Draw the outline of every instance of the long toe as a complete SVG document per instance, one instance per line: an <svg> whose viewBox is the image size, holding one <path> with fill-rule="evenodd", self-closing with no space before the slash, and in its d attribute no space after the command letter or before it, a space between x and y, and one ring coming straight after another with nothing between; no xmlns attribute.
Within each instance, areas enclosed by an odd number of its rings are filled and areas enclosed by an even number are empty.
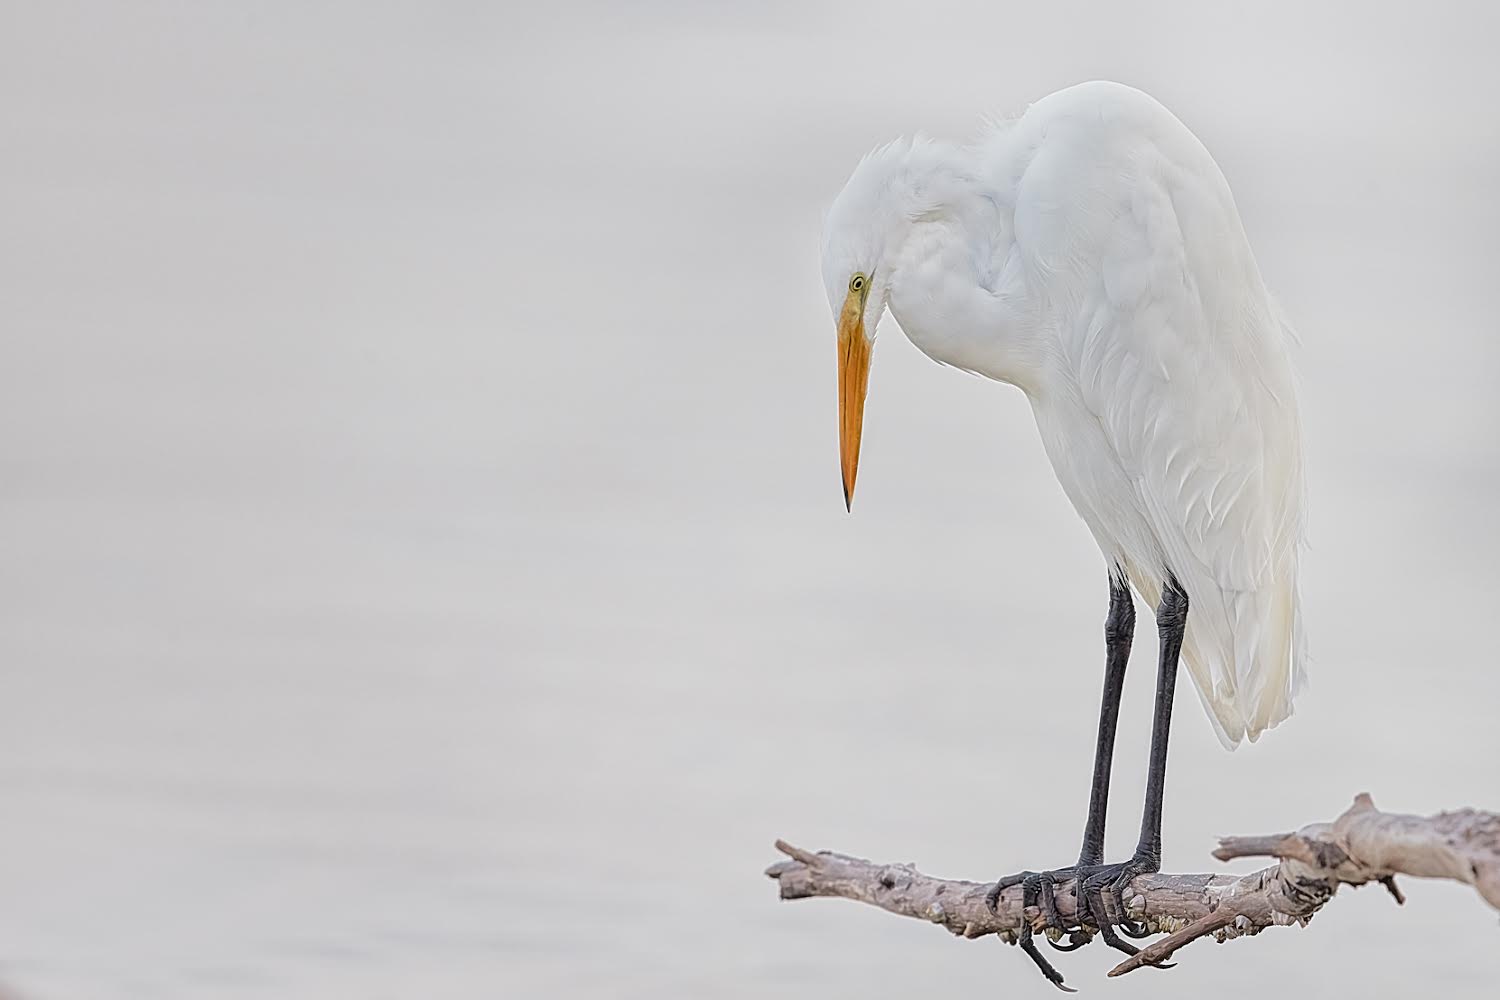
<svg viewBox="0 0 1500 1000"><path fill-rule="evenodd" d="M1098 928L1100 936L1110 947L1130 956L1137 954L1139 949L1121 939L1115 928L1113 916L1108 910L1104 897L1106 885L1096 876L1088 879L1083 888L1083 893L1095 924Z"/></svg>
<svg viewBox="0 0 1500 1000"><path fill-rule="evenodd" d="M1056 902L1056 885L1076 879L1074 867L1042 871L1026 871L1000 878L986 893L986 903L991 912L997 912L1001 893L1018 885L1021 889L1022 924L1016 942L1050 983L1067 992L1075 992L1064 983L1063 977L1038 949L1035 939L1036 927L1023 915L1034 908L1047 932L1049 944L1063 951L1075 950L1088 940L1088 933L1083 929L1082 920L1070 923L1058 912ZM1052 937L1070 933L1070 945L1059 945Z"/></svg>
<svg viewBox="0 0 1500 1000"><path fill-rule="evenodd" d="M1083 881L1081 890L1090 916L1099 930L1099 936L1112 948L1132 957L1141 950L1122 939L1121 932L1129 936L1139 938L1150 936L1150 932L1145 925L1129 916L1126 900L1129 884L1139 874L1154 872L1158 868L1148 860L1137 858L1121 864L1105 865L1093 870ZM1173 967L1172 963L1153 963L1153 967L1164 969Z"/></svg>
<svg viewBox="0 0 1500 1000"><path fill-rule="evenodd" d="M1118 916L1117 928L1122 933L1132 938L1141 939L1152 935L1144 923L1129 917L1126 903L1126 897L1130 884L1137 875L1154 873L1159 870L1159 864L1146 859L1136 858L1120 866L1120 871L1104 892L1110 899ZM1165 969L1174 967L1175 963L1154 963L1152 967Z"/></svg>
<svg viewBox="0 0 1500 1000"><path fill-rule="evenodd" d="M1068 933L1081 929L1082 920L1067 921L1057 909L1056 896L1056 886L1076 880L1074 867L1039 871L1025 871L1003 877L989 887L985 896L986 907L993 913L997 913L1000 896L1007 889L1020 885L1023 891L1023 907L1035 906L1041 915L1043 926L1060 934ZM1075 906L1075 912L1082 914L1081 906Z"/></svg>
<svg viewBox="0 0 1500 1000"><path fill-rule="evenodd" d="M1040 952L1031 938L1020 942L1021 948L1033 961L1043 976L1051 983L1059 989L1065 992L1072 993L1077 991L1066 984L1063 977Z"/></svg>
<svg viewBox="0 0 1500 1000"><path fill-rule="evenodd" d="M1043 871L1025 871L1001 878L986 892L986 903L992 912L997 912L1001 893L1018 885L1021 889L1020 903L1023 914L1036 913L1035 923L1024 917L1015 942L1050 983L1072 993L1055 967L1043 956L1036 943L1036 930L1045 929L1049 945L1060 951L1075 951L1098 935L1110 947L1132 957L1141 950L1123 939L1121 933L1136 938L1150 936L1145 925L1130 916L1126 905L1129 883L1138 875L1158 870L1150 858L1136 857L1125 863L1098 865L1079 865ZM1057 907L1058 888L1070 882L1074 896L1074 918L1068 919ZM1156 968L1171 968L1170 964L1160 963ZM1068 943L1059 943L1065 934Z"/></svg>
<svg viewBox="0 0 1500 1000"><path fill-rule="evenodd" d="M1023 908L1021 929L1017 942L1023 951L1034 963L1043 976L1056 987L1067 992L1075 992L1066 985L1062 976L1038 950L1034 940L1034 928L1031 921L1026 917L1026 911L1033 907L1041 909L1040 900L1043 886L1051 886L1045 873L1031 873L1021 882L1023 891L1022 904Z"/></svg>

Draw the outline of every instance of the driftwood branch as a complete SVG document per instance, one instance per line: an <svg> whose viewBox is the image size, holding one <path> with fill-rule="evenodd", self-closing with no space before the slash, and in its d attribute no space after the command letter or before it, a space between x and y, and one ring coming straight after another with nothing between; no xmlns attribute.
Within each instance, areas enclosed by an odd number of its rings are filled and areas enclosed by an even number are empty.
<svg viewBox="0 0 1500 1000"><path fill-rule="evenodd" d="M1220 942L1278 925L1306 924L1343 884L1383 883L1398 903L1405 902L1395 883L1395 875L1450 879L1472 885L1491 906L1500 909L1500 814L1467 809L1427 817L1382 813L1364 793L1337 820L1278 835L1224 838L1213 855L1220 860L1256 856L1276 857L1279 863L1250 874L1158 874L1134 878L1124 894L1128 916L1167 936L1112 969L1111 977L1164 960L1186 944L1210 935ZM809 852L778 840L775 847L790 859L771 866L765 873L779 883L781 898L842 897L876 905L888 911L942 925L952 933L970 938L994 934L1013 944L1025 920L1042 933L1041 915L1034 906L1023 911L1020 885L1004 890L993 913L984 900L991 883L940 879L924 875L908 864L881 864L830 852ZM1091 928L1087 916L1080 922L1072 883L1059 884L1053 901L1062 920Z"/></svg>

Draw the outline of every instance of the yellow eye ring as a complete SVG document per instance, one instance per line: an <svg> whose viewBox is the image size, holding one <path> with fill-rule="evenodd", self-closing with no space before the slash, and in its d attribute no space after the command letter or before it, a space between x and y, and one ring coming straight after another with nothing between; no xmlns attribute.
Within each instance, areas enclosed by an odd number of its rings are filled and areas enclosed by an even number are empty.
<svg viewBox="0 0 1500 1000"><path fill-rule="evenodd" d="M865 274L857 273L850 278L849 287L850 292L857 293L864 290L867 280Z"/></svg>

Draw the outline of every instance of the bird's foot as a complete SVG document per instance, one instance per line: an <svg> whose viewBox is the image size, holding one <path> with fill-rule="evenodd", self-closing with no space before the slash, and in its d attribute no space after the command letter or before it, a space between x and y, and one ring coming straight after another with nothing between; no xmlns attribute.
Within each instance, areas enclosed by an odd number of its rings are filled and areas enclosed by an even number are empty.
<svg viewBox="0 0 1500 1000"><path fill-rule="evenodd" d="M996 913L1000 894L1007 888L1021 885L1023 909L1036 907L1041 928L1024 919L1016 942L1050 983L1067 992L1074 992L1035 945L1034 931L1042 929L1050 945L1058 951L1074 951L1091 941L1096 930L1108 945L1132 956L1140 950L1121 939L1120 933L1139 939L1150 934L1146 927L1128 916L1123 892L1136 875L1158 872L1160 864L1152 858L1140 855L1120 864L1083 864L1041 872L1023 872L1000 879L986 893L986 905ZM1075 919L1068 921L1056 909L1056 895L1060 888L1073 893ZM1172 964L1162 963L1158 968L1170 968ZM1065 934L1069 943L1059 943Z"/></svg>
<svg viewBox="0 0 1500 1000"><path fill-rule="evenodd" d="M1122 939L1120 933L1137 939L1149 936L1147 926L1129 917L1124 894L1125 890L1137 875L1157 873L1160 869L1159 859L1138 852L1131 860L1122 863L1093 866L1080 873L1081 877L1075 891L1080 898L1080 914L1086 912L1106 944L1128 955L1136 955L1140 950ZM1172 963L1161 963L1155 967L1170 968Z"/></svg>
<svg viewBox="0 0 1500 1000"><path fill-rule="evenodd" d="M1039 872L1027 871L1004 877L997 881L986 894L986 904L992 912L997 912L999 897L1004 890L1018 885L1022 887L1023 920L1016 942L1048 981L1065 992L1077 992L1064 983L1064 978L1037 948L1034 939L1035 928L1032 922L1024 917L1024 910L1034 907L1039 911L1042 927L1050 944L1059 951L1073 951L1090 941L1092 935L1083 926L1081 920L1070 924L1057 912L1055 896L1058 887L1067 883L1077 884L1077 865L1064 868ZM1086 903L1079 897L1075 904L1075 912L1081 916L1087 912ZM1067 945L1057 943L1065 933L1070 937Z"/></svg>

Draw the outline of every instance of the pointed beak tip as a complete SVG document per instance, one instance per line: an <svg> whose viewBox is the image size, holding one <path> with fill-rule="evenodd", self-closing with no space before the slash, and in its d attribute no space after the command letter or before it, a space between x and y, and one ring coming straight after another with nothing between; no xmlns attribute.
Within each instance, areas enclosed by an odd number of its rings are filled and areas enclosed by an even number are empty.
<svg viewBox="0 0 1500 1000"><path fill-rule="evenodd" d="M862 318L864 299L860 292L852 289L839 316L837 332L839 445L841 482L847 513L852 513L852 501L859 458L863 414L869 375L872 341L865 336Z"/></svg>

